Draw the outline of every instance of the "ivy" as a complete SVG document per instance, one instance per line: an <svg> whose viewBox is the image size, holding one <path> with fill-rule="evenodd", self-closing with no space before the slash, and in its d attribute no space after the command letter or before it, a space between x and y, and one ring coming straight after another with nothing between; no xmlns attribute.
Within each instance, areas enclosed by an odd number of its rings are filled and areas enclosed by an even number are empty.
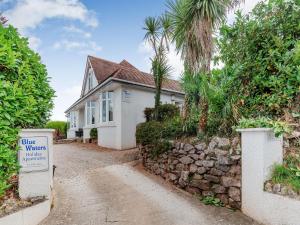
<svg viewBox="0 0 300 225"><path fill-rule="evenodd" d="M4 194L6 189L9 188L9 179L18 172L19 167L17 159L18 145L18 135L21 128L42 128L49 119L51 109L53 108L53 104L54 90L50 87L46 67L41 62L40 56L31 50L28 46L28 39L22 38L12 26L6 27L0 25L0 197Z"/></svg>

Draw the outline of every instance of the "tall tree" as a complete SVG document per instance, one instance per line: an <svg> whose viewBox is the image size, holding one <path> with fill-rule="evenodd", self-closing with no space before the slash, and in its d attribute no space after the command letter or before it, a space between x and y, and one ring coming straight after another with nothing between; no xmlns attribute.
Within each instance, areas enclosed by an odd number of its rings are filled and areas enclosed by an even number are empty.
<svg viewBox="0 0 300 225"><path fill-rule="evenodd" d="M169 50L169 40L171 33L171 22L170 17L166 16L165 14L158 18L150 17L145 18L145 25L143 29L146 31L145 37L145 41L150 44L154 52L154 56L151 58L152 66L151 71L154 77L155 85L156 89L155 100L155 117L158 118L158 107L160 103L161 90L163 81L170 75L171 68L168 64L167 59L167 54Z"/></svg>
<svg viewBox="0 0 300 225"><path fill-rule="evenodd" d="M176 0L168 2L170 16L172 21L173 33L173 39L176 45L177 50L181 51L183 60L184 60L186 68L189 72L187 74L191 73L195 76L207 76L207 80L209 81L211 70L211 64L213 49L213 32L221 23L226 17L227 12L241 2L243 0ZM198 102L201 110L201 114L199 120L199 131L202 132L206 129L208 114L208 102L205 96L200 96L200 101Z"/></svg>

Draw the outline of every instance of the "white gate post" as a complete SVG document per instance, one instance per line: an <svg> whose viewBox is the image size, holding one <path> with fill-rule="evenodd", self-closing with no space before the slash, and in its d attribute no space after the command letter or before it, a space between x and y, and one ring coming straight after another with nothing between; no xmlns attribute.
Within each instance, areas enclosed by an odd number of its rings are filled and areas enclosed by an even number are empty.
<svg viewBox="0 0 300 225"><path fill-rule="evenodd" d="M270 178L271 170L275 164L281 164L283 161L283 151L282 144L283 140L282 137L275 138L272 129L266 128L250 128L248 129L240 129L237 131L241 132L242 138L241 143L242 141L242 211L247 215L261 221L263 220L264 210L264 182Z"/></svg>
<svg viewBox="0 0 300 225"><path fill-rule="evenodd" d="M50 129L23 129L20 133L20 139L19 144L20 148L19 153L19 163L21 167L19 175L19 192L20 198L25 199L35 197L41 197L43 196L50 199L51 195L51 190L53 187L53 134L54 130Z"/></svg>

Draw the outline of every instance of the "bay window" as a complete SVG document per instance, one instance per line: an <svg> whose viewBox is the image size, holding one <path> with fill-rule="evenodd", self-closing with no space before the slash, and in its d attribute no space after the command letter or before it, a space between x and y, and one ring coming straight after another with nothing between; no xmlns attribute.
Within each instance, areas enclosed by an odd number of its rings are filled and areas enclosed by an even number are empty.
<svg viewBox="0 0 300 225"><path fill-rule="evenodd" d="M95 124L95 116L96 112L95 109L96 111L95 101L88 101L86 104L86 125L91 125Z"/></svg>
<svg viewBox="0 0 300 225"><path fill-rule="evenodd" d="M113 121L113 91L107 91L109 92L105 92L101 93L100 102L100 121L103 122L109 122Z"/></svg>
<svg viewBox="0 0 300 225"><path fill-rule="evenodd" d="M77 112L74 111L70 112L70 128L76 128L77 126L77 122L76 113Z"/></svg>

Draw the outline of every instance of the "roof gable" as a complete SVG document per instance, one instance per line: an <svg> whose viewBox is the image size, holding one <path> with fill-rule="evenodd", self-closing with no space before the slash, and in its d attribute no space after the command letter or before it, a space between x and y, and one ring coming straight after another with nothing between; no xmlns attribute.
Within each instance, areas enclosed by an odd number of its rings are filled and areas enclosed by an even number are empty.
<svg viewBox="0 0 300 225"><path fill-rule="evenodd" d="M92 56L88 56L88 60L94 72L94 73L99 85L109 78L112 78L129 82L133 82L142 85L150 86L155 88L155 84L153 75L143 72L139 70L131 64L128 61L124 60L119 64ZM162 89L173 91L182 92L182 89L179 82L171 79L167 79L163 81Z"/></svg>

